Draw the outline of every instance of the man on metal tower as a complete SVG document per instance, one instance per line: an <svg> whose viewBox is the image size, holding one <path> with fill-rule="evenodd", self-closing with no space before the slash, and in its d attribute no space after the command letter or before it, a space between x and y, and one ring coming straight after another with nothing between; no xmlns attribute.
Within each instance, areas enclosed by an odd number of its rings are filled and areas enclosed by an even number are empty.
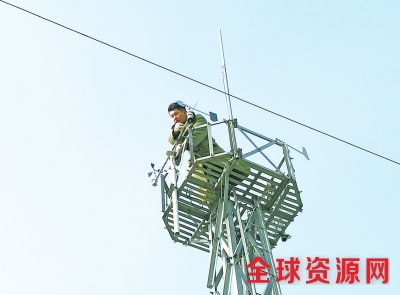
<svg viewBox="0 0 400 295"><path fill-rule="evenodd" d="M168 139L171 144L175 144L178 139L179 141L176 150L177 157L176 158L177 162L180 161L179 157L184 151L188 149L188 146L183 147L183 143L187 135L187 131L189 127L196 127L207 124L206 119L200 114L195 114L191 111L187 111L185 107L176 102L169 104L168 111L169 115L174 123L171 129ZM196 158L204 157L210 154L209 148L207 128L193 129L193 151ZM213 138L213 153L216 154L223 153L224 151ZM182 132L185 133L179 139L179 137Z"/></svg>
<svg viewBox="0 0 400 295"><path fill-rule="evenodd" d="M168 110L169 115L174 123L171 129L168 139L171 144L177 143L176 150L175 162L179 165L183 152L188 149L188 144L183 144L188 134L188 129L193 128L192 138L193 144L193 151L195 158L199 158L209 156L210 154L208 135L207 126L206 128L207 120L200 114L194 114L191 110L187 111L185 107L178 102L174 102L169 105ZM238 165L238 169L234 169L233 171L241 175L240 177L230 176L234 179L240 182L244 179L246 179L250 172L250 168ZM213 147L213 154L216 155L224 153L224 150L218 145L214 139L212 139ZM218 160L214 165L222 169L225 164L223 160ZM204 169L214 171L205 165L200 165ZM195 128L204 125L204 128ZM189 167L193 164L189 161ZM200 173L208 173L200 171ZM183 132L182 136L179 135Z"/></svg>

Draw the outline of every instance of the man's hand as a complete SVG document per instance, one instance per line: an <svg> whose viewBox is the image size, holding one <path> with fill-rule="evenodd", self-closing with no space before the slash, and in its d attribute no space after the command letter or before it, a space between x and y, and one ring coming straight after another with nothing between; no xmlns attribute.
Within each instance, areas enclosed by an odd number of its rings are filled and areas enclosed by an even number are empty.
<svg viewBox="0 0 400 295"><path fill-rule="evenodd" d="M176 123L175 124L173 128L174 133L178 133L182 131L184 128L185 124L183 123L178 122Z"/></svg>
<svg viewBox="0 0 400 295"><path fill-rule="evenodd" d="M182 144L178 144L175 149L175 155L174 159L175 161L175 165L179 165L181 161L182 157L183 150L183 146Z"/></svg>
<svg viewBox="0 0 400 295"><path fill-rule="evenodd" d="M176 155L181 155L183 151L183 146L182 144L178 144L176 147L175 151L176 153Z"/></svg>

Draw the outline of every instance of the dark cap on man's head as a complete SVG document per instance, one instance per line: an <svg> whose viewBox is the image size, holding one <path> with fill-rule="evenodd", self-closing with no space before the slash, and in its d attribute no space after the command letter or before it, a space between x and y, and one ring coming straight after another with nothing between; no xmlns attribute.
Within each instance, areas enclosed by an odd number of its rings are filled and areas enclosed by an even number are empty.
<svg viewBox="0 0 400 295"><path fill-rule="evenodd" d="M169 112L176 109L181 110L186 110L186 108L182 105L177 102L174 102L170 104L168 108L168 112Z"/></svg>

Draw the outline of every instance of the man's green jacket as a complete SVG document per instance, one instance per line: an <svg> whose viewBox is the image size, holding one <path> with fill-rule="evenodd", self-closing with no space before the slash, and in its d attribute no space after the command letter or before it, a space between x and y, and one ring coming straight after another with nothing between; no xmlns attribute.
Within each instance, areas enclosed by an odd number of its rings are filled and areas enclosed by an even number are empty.
<svg viewBox="0 0 400 295"><path fill-rule="evenodd" d="M207 125L199 129L194 129L192 134L194 151L195 157L199 158L211 155L210 154L209 147L207 129ZM180 138L178 143L182 143L188 135L188 128L192 127L194 128L203 125L207 123L206 119L200 114L196 114L194 123L188 125L183 131L185 135ZM175 135L171 129L168 139L171 144L175 144L180 134ZM224 150L213 140L213 150L214 154L224 153Z"/></svg>

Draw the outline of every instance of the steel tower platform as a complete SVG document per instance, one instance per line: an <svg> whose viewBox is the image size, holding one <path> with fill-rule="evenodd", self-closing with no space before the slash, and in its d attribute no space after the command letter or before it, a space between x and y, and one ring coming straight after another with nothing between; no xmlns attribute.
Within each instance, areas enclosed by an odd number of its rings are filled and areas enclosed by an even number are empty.
<svg viewBox="0 0 400 295"><path fill-rule="evenodd" d="M192 165L188 167L177 167L174 158L174 151L166 153L168 157L163 167L153 173L153 185L160 183L163 220L172 240L209 253L210 263L207 280L207 287L211 289L211 294L281 294L279 284L276 280L276 271L271 249L277 245L279 238L285 237L285 230L301 210L303 206L287 144L279 139L272 139L238 125L236 119L209 123L196 128L207 128L210 150L210 155L196 159L193 153L192 134L197 129L190 129L186 141L190 147L189 155ZM252 148L245 153L242 149L235 148L236 141L233 136L228 137L233 149L229 152L214 155L212 145L212 128L219 124L227 124L229 134L233 134L231 130L237 130ZM261 293L257 293L256 285L247 281L252 279L246 267L257 255L272 267L268 271L269 282ZM260 145L255 144L256 138L263 143ZM251 160L258 157L257 162Z"/></svg>

